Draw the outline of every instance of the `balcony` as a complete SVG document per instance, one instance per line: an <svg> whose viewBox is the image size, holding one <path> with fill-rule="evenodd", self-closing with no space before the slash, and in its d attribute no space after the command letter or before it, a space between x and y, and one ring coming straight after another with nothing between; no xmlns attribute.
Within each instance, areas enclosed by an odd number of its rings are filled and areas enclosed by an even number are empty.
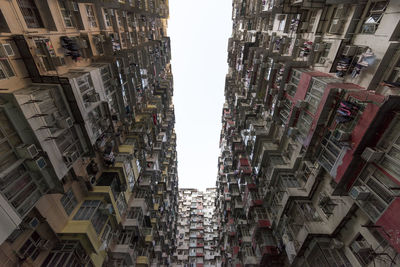
<svg viewBox="0 0 400 267"><path fill-rule="evenodd" d="M149 253L147 249L140 249L137 254L136 266L150 267Z"/></svg>
<svg viewBox="0 0 400 267"><path fill-rule="evenodd" d="M137 258L137 253L133 245L131 244L121 244L115 243L117 244L112 245L110 249L111 254L113 259L124 259L125 263L129 265L133 265L136 262Z"/></svg>
<svg viewBox="0 0 400 267"><path fill-rule="evenodd" d="M264 208L255 208L251 211L251 215L253 219L256 223L258 228L269 228L271 227L271 223L268 216L266 210L265 212Z"/></svg>
<svg viewBox="0 0 400 267"><path fill-rule="evenodd" d="M138 207L131 207L126 214L125 218L123 218L122 223L123 226L129 229L130 228L136 228L140 230L142 228L143 214L142 210Z"/></svg>
<svg viewBox="0 0 400 267"><path fill-rule="evenodd" d="M102 244L100 236L97 233L91 221L84 221L70 220L60 233L65 234L70 234L75 236L79 236L85 240L89 244L90 244L94 251L94 253L90 254L90 257L96 267L101 267L105 259L106 255L103 250L100 249Z"/></svg>
<svg viewBox="0 0 400 267"><path fill-rule="evenodd" d="M152 243L152 242L154 238L153 228L143 228L143 230L142 231L145 238L145 242L148 243Z"/></svg>
<svg viewBox="0 0 400 267"><path fill-rule="evenodd" d="M121 222L121 216L125 211L127 207L127 204L123 194L122 193L121 185L117 173L109 172L104 172L98 180L96 184L91 192L92 195L101 195L106 196L112 205L115 212L116 218L118 223Z"/></svg>

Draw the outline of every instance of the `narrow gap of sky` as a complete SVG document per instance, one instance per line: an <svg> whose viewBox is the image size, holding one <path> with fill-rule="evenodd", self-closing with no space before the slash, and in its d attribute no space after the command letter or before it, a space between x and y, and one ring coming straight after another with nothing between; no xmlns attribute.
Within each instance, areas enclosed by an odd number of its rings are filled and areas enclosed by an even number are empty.
<svg viewBox="0 0 400 267"><path fill-rule="evenodd" d="M169 0L170 16L167 34L171 37L172 69L174 77L174 100L176 120L175 128L177 135L178 168L179 188L197 188L201 190L210 187L215 187L219 149L219 142L221 126L221 116L224 99L225 76L228 70L227 61L227 51L228 39L231 35L232 23L231 18L232 0Z"/></svg>

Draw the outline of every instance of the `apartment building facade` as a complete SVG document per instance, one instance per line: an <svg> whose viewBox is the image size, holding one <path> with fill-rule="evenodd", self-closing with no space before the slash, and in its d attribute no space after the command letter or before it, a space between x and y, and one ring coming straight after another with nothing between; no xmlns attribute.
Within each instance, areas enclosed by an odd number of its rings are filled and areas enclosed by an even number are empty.
<svg viewBox="0 0 400 267"><path fill-rule="evenodd" d="M285 1L253 1L233 0L233 31L228 46L229 71L226 77L225 90L218 168L216 209L222 266L395 266L400 264L398 238L400 223L398 219L398 202L400 178L398 149L400 120L399 74L400 52L400 5L398 1L295 0Z"/></svg>
<svg viewBox="0 0 400 267"><path fill-rule="evenodd" d="M179 188L179 209L177 233L176 239L177 243L175 254L176 262L174 266L186 267L221 266L220 257L220 253L217 244L218 233L217 232L218 226L214 211L215 210L216 188L207 188L204 193L196 189L184 188Z"/></svg>
<svg viewBox="0 0 400 267"><path fill-rule="evenodd" d="M174 260L178 204L178 185L175 122L173 101L173 79L170 63L170 41L167 35L168 1L160 0L70 1L0 0L0 137L1 143L0 162L0 261L2 266L169 266Z"/></svg>

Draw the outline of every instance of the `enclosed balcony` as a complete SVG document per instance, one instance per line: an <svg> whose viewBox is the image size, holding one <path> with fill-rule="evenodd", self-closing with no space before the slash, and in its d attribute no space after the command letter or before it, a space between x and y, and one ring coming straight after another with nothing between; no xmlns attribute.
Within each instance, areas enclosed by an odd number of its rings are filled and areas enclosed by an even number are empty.
<svg viewBox="0 0 400 267"><path fill-rule="evenodd" d="M125 217L122 221L122 225L128 229L130 228L139 229L139 230L142 229L144 217L142 209L139 207L131 207L127 212Z"/></svg>
<svg viewBox="0 0 400 267"><path fill-rule="evenodd" d="M127 203L125 197L123 193L125 191L121 184L119 174L114 172L104 172L97 181L96 186L93 187L92 194L99 195L104 195L108 198L114 209L116 213L116 217L118 222L122 221L121 220L121 215L126 212L127 207Z"/></svg>
<svg viewBox="0 0 400 267"><path fill-rule="evenodd" d="M269 228L271 225L271 221L270 223L269 217L265 209L261 207L258 207L251 210L251 217L256 224L258 228Z"/></svg>
<svg viewBox="0 0 400 267"><path fill-rule="evenodd" d="M136 243L138 239L137 234L133 231L122 231L118 236L114 243L110 247L111 256L111 260L108 262L111 267L113 261L122 261L128 265L132 265L136 263L137 258Z"/></svg>
<svg viewBox="0 0 400 267"><path fill-rule="evenodd" d="M137 250L137 254L136 265L138 267L149 267L150 265L150 254L148 248L140 248Z"/></svg>

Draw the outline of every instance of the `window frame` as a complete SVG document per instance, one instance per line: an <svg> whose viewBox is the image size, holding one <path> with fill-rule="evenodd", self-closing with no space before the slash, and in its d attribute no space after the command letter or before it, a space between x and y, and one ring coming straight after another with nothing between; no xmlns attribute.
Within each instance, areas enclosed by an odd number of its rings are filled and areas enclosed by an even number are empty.
<svg viewBox="0 0 400 267"><path fill-rule="evenodd" d="M86 4L85 7L88 23L90 28L97 28L98 26L98 24L96 16L94 9L94 6L89 4Z"/></svg>
<svg viewBox="0 0 400 267"><path fill-rule="evenodd" d="M78 203L71 187L62 197L60 200L61 203L64 208L64 209L68 216L70 216L76 207Z"/></svg>

